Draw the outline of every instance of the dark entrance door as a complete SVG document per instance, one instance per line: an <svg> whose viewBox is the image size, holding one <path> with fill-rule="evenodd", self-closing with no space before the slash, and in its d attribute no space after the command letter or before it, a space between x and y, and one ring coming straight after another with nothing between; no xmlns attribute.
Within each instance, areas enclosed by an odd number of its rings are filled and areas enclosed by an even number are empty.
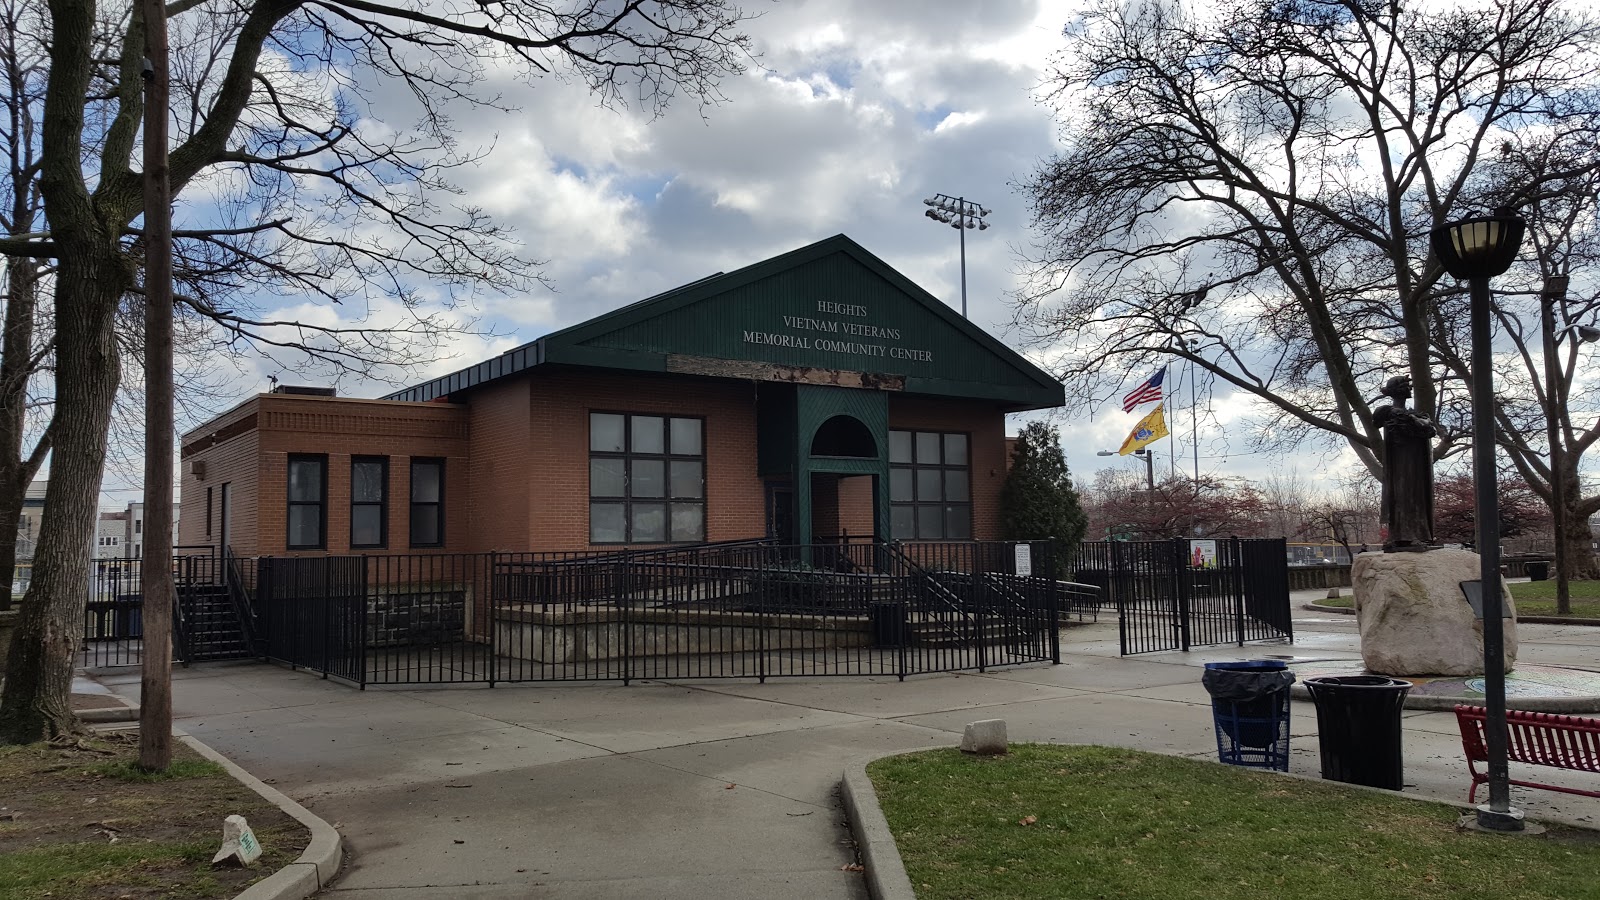
<svg viewBox="0 0 1600 900"><path fill-rule="evenodd" d="M769 482L767 486L766 509L767 513L766 536L781 546L791 546L797 543L796 537L795 496L792 486L786 483Z"/></svg>

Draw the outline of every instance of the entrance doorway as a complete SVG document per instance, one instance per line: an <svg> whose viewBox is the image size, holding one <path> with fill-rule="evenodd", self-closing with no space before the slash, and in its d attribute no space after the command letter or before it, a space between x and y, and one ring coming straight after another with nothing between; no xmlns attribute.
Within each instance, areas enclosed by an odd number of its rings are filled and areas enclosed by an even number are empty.
<svg viewBox="0 0 1600 900"><path fill-rule="evenodd" d="M782 546L791 546L797 543L796 536L795 494L792 485L786 482L768 482L766 486L766 537Z"/></svg>
<svg viewBox="0 0 1600 900"><path fill-rule="evenodd" d="M851 540L872 540L875 532L874 511L876 476L868 474L855 474L819 472L811 474L812 531L811 544L834 544Z"/></svg>

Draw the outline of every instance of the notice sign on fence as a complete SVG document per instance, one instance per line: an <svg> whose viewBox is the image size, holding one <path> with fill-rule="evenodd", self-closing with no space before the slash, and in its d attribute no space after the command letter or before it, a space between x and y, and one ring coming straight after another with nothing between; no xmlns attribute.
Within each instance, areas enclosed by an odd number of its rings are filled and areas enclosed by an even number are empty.
<svg viewBox="0 0 1600 900"><path fill-rule="evenodd" d="M1215 569L1217 565L1217 541L1209 539L1195 539L1190 541L1190 555L1189 564L1191 568L1200 569Z"/></svg>
<svg viewBox="0 0 1600 900"><path fill-rule="evenodd" d="M1018 544L1014 546L1015 556L1015 574L1019 576L1031 576L1032 572L1031 565L1031 545L1025 544Z"/></svg>

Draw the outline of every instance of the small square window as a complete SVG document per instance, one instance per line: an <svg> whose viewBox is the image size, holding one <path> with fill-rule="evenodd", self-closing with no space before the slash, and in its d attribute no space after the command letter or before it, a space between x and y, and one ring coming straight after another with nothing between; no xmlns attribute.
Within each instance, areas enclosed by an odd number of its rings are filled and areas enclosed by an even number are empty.
<svg viewBox="0 0 1600 900"><path fill-rule="evenodd" d="M667 541L666 505L661 503L636 503L631 506L632 541L639 543L658 543Z"/></svg>
<svg viewBox="0 0 1600 900"><path fill-rule="evenodd" d="M699 456L703 453L702 430L702 420L689 418L671 418L670 423L670 452L677 456Z"/></svg>
<svg viewBox="0 0 1600 900"><path fill-rule="evenodd" d="M630 452L645 454L665 454L664 418L655 416L632 416L630 425L632 430Z"/></svg>
<svg viewBox="0 0 1600 900"><path fill-rule="evenodd" d="M590 449L594 452L612 452L619 453L625 451L625 417L619 414L599 413L590 413Z"/></svg>

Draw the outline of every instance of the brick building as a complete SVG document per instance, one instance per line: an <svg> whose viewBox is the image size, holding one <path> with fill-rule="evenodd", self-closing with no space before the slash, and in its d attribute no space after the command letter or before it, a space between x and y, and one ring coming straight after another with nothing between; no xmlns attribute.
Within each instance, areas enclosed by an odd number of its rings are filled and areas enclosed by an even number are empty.
<svg viewBox="0 0 1600 900"><path fill-rule="evenodd" d="M179 544L227 546L237 555L362 554L594 549L769 537L793 544L843 536L904 540L997 538L998 497L1006 466L1005 413L1061 405L1060 384L850 240L840 235L734 272L712 276L555 333L471 367L376 399L341 398L324 391L283 387L245 401L184 436Z"/></svg>

